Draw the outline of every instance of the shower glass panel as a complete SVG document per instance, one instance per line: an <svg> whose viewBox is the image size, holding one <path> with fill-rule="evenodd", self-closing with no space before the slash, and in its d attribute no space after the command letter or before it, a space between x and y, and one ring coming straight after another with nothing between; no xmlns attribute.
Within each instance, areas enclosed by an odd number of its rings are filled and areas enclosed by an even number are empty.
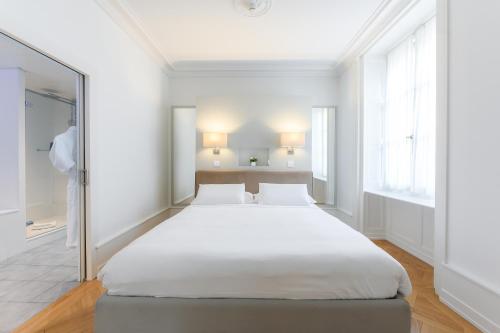
<svg viewBox="0 0 500 333"><path fill-rule="evenodd" d="M50 150L56 136L67 131L69 127L75 125L75 101L27 90L26 95L26 115L25 119L26 157L26 237L30 238L58 230L65 227L67 223L67 195L68 175L57 170L49 158Z"/></svg>

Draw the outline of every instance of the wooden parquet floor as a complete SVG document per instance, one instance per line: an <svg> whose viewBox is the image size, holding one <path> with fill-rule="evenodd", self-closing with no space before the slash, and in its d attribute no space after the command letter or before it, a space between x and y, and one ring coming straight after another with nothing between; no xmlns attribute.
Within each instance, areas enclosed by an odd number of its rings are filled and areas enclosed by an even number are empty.
<svg viewBox="0 0 500 333"><path fill-rule="evenodd" d="M438 297L434 291L434 270L431 266L389 242L380 240L374 242L400 262L407 271L411 280L413 288L412 294L407 298L412 310L412 333L447 333L456 332L471 333L480 331L444 304L440 302Z"/></svg>
<svg viewBox="0 0 500 333"><path fill-rule="evenodd" d="M375 243L389 253L401 263L408 272L413 285L413 293L407 299L411 306L412 312L412 333L448 333L455 332L471 333L480 331L442 303L434 292L432 267L387 241L375 241ZM105 292L99 281L94 280L83 283L66 294L36 315L16 330L15 333L89 333L93 332L94 309L96 300Z"/></svg>

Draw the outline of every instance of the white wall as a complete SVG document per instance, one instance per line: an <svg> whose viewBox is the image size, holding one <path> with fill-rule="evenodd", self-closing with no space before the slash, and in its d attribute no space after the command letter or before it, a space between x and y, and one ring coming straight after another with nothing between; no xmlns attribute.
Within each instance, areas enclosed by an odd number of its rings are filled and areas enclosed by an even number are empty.
<svg viewBox="0 0 500 333"><path fill-rule="evenodd" d="M306 112L310 117L310 106L335 106L337 102L337 78L330 76L311 76L286 73L280 76L273 74L221 75L215 74L211 75L182 77L174 77L170 79L172 105L183 106L194 106L201 103L209 108L221 100L226 102L222 104L233 104L232 109L244 109L251 113L254 108L259 115L259 104L266 103L278 105L286 108L286 104L291 102L296 109L298 105L306 103L308 108ZM211 149L202 149L199 154L206 156L200 168L212 168L212 161L216 158L222 162L221 167L235 167L234 162L237 158L232 150L226 149L221 149L221 155L212 155ZM296 149L295 154L292 158L296 164L296 168L310 168L309 152L304 149ZM280 155L274 157L277 162L272 162L271 167L280 169L287 168L286 164L290 156L286 154L286 150L277 148L274 152ZM269 135L262 140L272 140L276 141L270 144L265 142L264 146L276 147L278 138L276 131L271 131L274 135ZM321 191L317 191L316 195L321 201L325 201L324 195ZM215 115L214 120L219 121L228 121ZM252 140L262 142L261 138L254 136ZM344 156L338 153L337 158L344 161ZM342 151L350 153L349 148ZM237 115L240 110L235 110ZM251 118L252 114L246 114ZM269 134L269 130L263 131ZM308 145L311 139L308 137ZM280 123L285 126L286 122Z"/></svg>
<svg viewBox="0 0 500 333"><path fill-rule="evenodd" d="M220 168L232 169L248 165L250 156L255 156L259 158L258 164L267 165L269 160L268 169L288 169L288 161L294 161L293 169L304 170L311 170L311 121L312 105L310 96L276 95L255 95L250 93L239 95L208 97L199 97L197 103L197 128L198 134L197 157L197 169L213 169L213 160L219 160ZM221 149L219 155L213 155L212 149L202 147L202 136L204 132L222 132L228 134L228 147ZM294 149L294 154L288 156L286 148L281 148L279 138L281 132L305 132L305 147Z"/></svg>
<svg viewBox="0 0 500 333"><path fill-rule="evenodd" d="M337 166L336 177L337 181L336 190L336 207L351 218L350 225L355 228L359 229L356 212L358 206L357 199L357 166L358 118L359 104L358 100L359 92L359 63L355 62L348 67L338 78L338 103L336 115L336 146L337 150L336 157Z"/></svg>
<svg viewBox="0 0 500 333"><path fill-rule="evenodd" d="M336 79L332 76L320 76L294 75L284 73L283 75L269 74L231 76L215 74L208 76L174 77L170 79L172 104L177 106L198 105L198 113L210 115L216 122L225 123L231 122L238 123L237 128L231 128L245 137L252 136L254 126L258 117L262 122L256 125L261 131L264 126L271 127L261 132L267 134L263 137L255 136L249 140L241 138L237 135L229 136L229 144L243 145L242 141L248 141L245 148L278 148L279 139L278 132L287 130L292 131L309 131L310 125L310 112L311 106L332 106L336 104ZM310 136L306 135L306 149L297 149L294 156L286 155L286 149L270 149L271 168L286 169L288 160L294 160L296 169L310 169ZM221 149L221 155L217 156L222 168L231 168L237 166L237 149ZM198 168L211 168L214 157L209 149L199 149ZM261 147L250 147L248 142L259 142ZM235 120L233 115L242 116ZM227 108L228 113L220 112ZM291 112L289 117L286 112ZM217 111L217 105L221 107ZM264 119L260 119L259 113Z"/></svg>
<svg viewBox="0 0 500 333"><path fill-rule="evenodd" d="M0 132L0 210L13 209L18 208L20 204L20 194L19 173L22 162L20 159L24 160L23 151L24 153L24 139L22 136L24 132L20 133L24 125L24 98L25 76L22 70L16 68L12 69L0 69L0 109L1 113Z"/></svg>
<svg viewBox="0 0 500 333"><path fill-rule="evenodd" d="M500 156L498 152L500 113L499 89L500 85L500 44L491 36L500 30L500 2L495 0L470 1L448 1L448 13L442 1L438 9L438 50L442 56L445 32L444 17L448 14L448 94L440 87L438 91L438 175L448 175L438 180L436 203L436 241L437 259L436 281L441 299L478 325L486 332L500 332L500 220L498 210L500 194ZM438 57L438 68L444 69L446 65L442 57ZM441 71L438 79L446 78L446 72ZM448 118L446 118L446 100L448 104Z"/></svg>
<svg viewBox="0 0 500 333"><path fill-rule="evenodd" d="M192 106L196 104L199 97L234 96L256 95L293 96L306 96L310 98L312 106L326 106L335 105L337 95L335 78L330 76L309 76L287 75L286 73L281 76L266 75L254 76L219 76L217 75L205 77L172 77L170 80L172 105L188 105Z"/></svg>
<svg viewBox="0 0 500 333"><path fill-rule="evenodd" d="M0 29L42 50L88 75L87 103L89 120L88 137L89 142L90 196L91 214L89 218L92 230L87 236L94 245L103 243L148 217L166 208L169 204L168 164L169 160L168 144L169 140L168 125L169 121L168 92L168 80L160 65L151 58L143 49L112 21L108 15L93 1L85 0L49 0L41 2L26 0L0 0ZM94 261L93 269L98 265Z"/></svg>
<svg viewBox="0 0 500 333"><path fill-rule="evenodd" d="M25 192L24 173L25 169L24 126L25 74L21 69L0 69L0 112L1 116L0 127L0 261L21 252L25 247Z"/></svg>

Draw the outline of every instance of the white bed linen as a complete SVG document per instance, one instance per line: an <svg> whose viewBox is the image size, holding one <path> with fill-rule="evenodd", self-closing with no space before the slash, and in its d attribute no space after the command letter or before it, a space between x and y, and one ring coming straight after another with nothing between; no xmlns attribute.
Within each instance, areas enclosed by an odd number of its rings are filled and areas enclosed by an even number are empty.
<svg viewBox="0 0 500 333"><path fill-rule="evenodd" d="M190 206L136 240L111 258L99 273L99 277L110 295L122 295L193 298L268 298L291 299L373 299L394 297L398 292L408 296L411 292L411 283L404 268L394 259L364 236L315 206L267 206L251 204L244 205Z"/></svg>

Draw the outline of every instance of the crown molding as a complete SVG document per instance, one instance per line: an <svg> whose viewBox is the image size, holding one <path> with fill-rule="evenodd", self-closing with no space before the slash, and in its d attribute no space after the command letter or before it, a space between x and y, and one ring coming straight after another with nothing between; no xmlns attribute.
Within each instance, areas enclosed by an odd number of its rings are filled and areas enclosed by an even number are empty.
<svg viewBox="0 0 500 333"><path fill-rule="evenodd" d="M190 71L194 70L203 71L219 71L223 70L234 71L289 71L287 70L305 71L309 70L314 71L331 71L335 68L336 62L327 60L259 60L255 61L179 61L174 63L175 71Z"/></svg>
<svg viewBox="0 0 500 333"><path fill-rule="evenodd" d="M343 74L373 43L387 28L399 16L404 12L406 8L419 1L420 0L384 0L377 8L371 16L365 23L348 45L347 49L339 59L338 64L335 68L335 73L338 77Z"/></svg>
<svg viewBox="0 0 500 333"><path fill-rule="evenodd" d="M162 54L157 46L145 31L139 22L134 16L123 4L120 0L94 0L97 5L124 31L137 43L139 44L152 59L160 65L167 75L169 75L173 69L167 58Z"/></svg>
<svg viewBox="0 0 500 333"><path fill-rule="evenodd" d="M263 78L282 77L324 77L335 78L336 76L334 71L297 70L288 70L284 71L274 70L270 71L254 70L233 71L224 69L219 71L200 71L192 70L194 71L175 70L169 73L169 78L214 78L247 77L259 77Z"/></svg>
<svg viewBox="0 0 500 333"><path fill-rule="evenodd" d="M267 76L271 77L276 76L334 76L334 70L336 63L332 61L292 61L278 60L276 61L183 61L174 63L174 71L171 73L173 77L202 77L217 76L232 77L237 76L252 77Z"/></svg>
<svg viewBox="0 0 500 333"><path fill-rule="evenodd" d="M362 53L381 32L410 4L420 0L383 0L366 22L351 40L338 62L334 61L210 61L183 61L171 63L145 31L140 22L121 0L94 0L110 17L113 21L144 49L164 70L167 75L174 77L204 77L217 76L224 77L247 76L251 77L266 76L302 76L306 77L315 76L340 76Z"/></svg>

